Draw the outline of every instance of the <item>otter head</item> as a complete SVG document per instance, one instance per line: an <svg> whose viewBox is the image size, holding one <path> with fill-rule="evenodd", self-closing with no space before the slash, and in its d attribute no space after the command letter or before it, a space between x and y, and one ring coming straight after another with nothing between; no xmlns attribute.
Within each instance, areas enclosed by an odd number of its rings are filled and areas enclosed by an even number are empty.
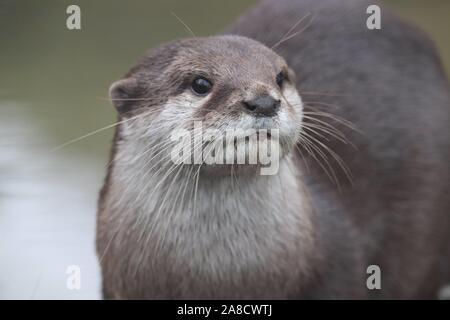
<svg viewBox="0 0 450 320"><path fill-rule="evenodd" d="M174 41L152 50L133 67L123 79L116 82L110 87L110 95L120 115L121 144L138 147L134 152L147 153L156 157L165 157L169 163L175 154L185 164L207 164L203 169L217 172L231 164L244 168L266 165L262 160L264 151L280 160L291 151L298 141L301 128L303 104L294 84L294 74L283 58L261 43L244 37L230 35L202 38L193 38Z"/></svg>

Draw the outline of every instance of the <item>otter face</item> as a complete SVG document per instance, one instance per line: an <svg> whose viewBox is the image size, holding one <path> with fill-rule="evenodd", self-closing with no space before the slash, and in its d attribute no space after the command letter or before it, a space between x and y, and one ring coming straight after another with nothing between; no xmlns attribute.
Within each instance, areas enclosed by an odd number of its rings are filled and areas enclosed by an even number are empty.
<svg viewBox="0 0 450 320"><path fill-rule="evenodd" d="M177 130L184 130L194 136L200 124L203 134L209 130L213 131L214 141L218 142L217 135L235 131L234 150L242 141L247 144L247 148L239 149L233 160L239 159L239 152L246 154L260 146L256 143L265 139L270 142L276 139L276 145L280 147L280 158L288 153L298 141L301 128L303 104L294 84L294 74L281 57L259 42L239 36L219 36L206 38L194 38L171 42L149 52L123 79L118 81L111 86L110 95L121 117L121 132L123 141L132 140L140 142L143 149L153 147L153 152L170 152L169 144L174 145L173 132ZM209 139L209 143L201 142L203 150L213 141ZM256 131L256 140L247 136ZM224 150L231 147L224 142ZM236 137L245 139L237 141Z"/></svg>

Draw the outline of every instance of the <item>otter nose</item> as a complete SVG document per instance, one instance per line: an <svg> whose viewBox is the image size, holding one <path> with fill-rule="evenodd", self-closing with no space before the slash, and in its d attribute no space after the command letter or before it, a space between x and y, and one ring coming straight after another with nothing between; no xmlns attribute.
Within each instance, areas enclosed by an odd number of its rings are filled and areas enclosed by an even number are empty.
<svg viewBox="0 0 450 320"><path fill-rule="evenodd" d="M248 101L244 101L243 103L246 110L258 116L272 116L276 114L279 108L280 104L280 100L276 100L271 95L266 94L253 99Z"/></svg>

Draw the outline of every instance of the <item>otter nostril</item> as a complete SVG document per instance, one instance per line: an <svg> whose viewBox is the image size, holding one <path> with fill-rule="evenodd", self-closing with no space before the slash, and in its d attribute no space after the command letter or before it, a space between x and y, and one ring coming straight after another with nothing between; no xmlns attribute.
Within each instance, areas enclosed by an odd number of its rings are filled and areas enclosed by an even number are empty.
<svg viewBox="0 0 450 320"><path fill-rule="evenodd" d="M274 106L276 109L277 110L278 110L280 106L281 100L277 99L276 101L275 99Z"/></svg>
<svg viewBox="0 0 450 320"><path fill-rule="evenodd" d="M244 101L243 103L246 109L254 114L258 116L272 116L276 114L280 106L280 100L275 99L269 95L263 95L249 101Z"/></svg>
<svg viewBox="0 0 450 320"><path fill-rule="evenodd" d="M250 111L254 111L257 108L256 105L255 105L250 102L248 102L244 101L243 103L246 109Z"/></svg>

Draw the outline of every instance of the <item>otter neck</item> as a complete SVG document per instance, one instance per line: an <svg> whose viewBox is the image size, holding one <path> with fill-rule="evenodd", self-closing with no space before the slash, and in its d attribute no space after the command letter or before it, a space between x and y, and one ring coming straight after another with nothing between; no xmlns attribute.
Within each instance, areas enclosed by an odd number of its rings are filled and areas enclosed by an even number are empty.
<svg viewBox="0 0 450 320"><path fill-rule="evenodd" d="M113 188L118 196L109 199L124 197L120 203L111 203L116 220L127 220L129 228L123 228L121 233L115 239L128 254L131 247L137 259L129 259L130 268L136 271L137 277L147 279L148 275L159 275L150 281L157 287L171 287L175 298L192 297L193 292L199 292L198 298L248 298L252 297L267 298L274 295L280 298L287 298L292 294L298 294L298 283L306 278L313 265L315 246L312 218L305 191L300 184L299 168L287 156L280 164L279 172L274 176L247 175L238 174L228 177L215 178L201 174L197 180L191 174L180 173L179 177L165 180L153 174L153 178L143 178L140 182L130 174L136 175L136 167L129 164L115 168ZM170 283L176 277L182 277L185 285L190 289L186 296L178 294L182 288L179 283ZM145 193L137 202L135 193ZM187 192L182 199L183 187ZM241 283L248 283L243 289Z"/></svg>
<svg viewBox="0 0 450 320"><path fill-rule="evenodd" d="M211 176L200 170L198 175L194 174L197 169L191 170L183 168L173 170L169 175L165 169L136 176L136 166L123 161L117 163L127 163L113 176L122 178L117 194L123 194L121 202L115 204L119 211L126 211L129 218L147 222L138 226L143 233L150 233L150 237L163 235L165 240L174 230L190 232L196 230L203 232L214 230L215 234L211 234L213 238L232 236L226 233L237 233L242 232L250 237L265 234L275 238L292 237L310 238L312 233L311 210L307 200L306 192L301 184L301 174L299 166L294 164L293 156L289 155L280 161L280 168L276 174L264 176L254 173L232 173L228 176ZM193 233L191 237L193 242L200 243ZM140 209L130 213L130 209Z"/></svg>

